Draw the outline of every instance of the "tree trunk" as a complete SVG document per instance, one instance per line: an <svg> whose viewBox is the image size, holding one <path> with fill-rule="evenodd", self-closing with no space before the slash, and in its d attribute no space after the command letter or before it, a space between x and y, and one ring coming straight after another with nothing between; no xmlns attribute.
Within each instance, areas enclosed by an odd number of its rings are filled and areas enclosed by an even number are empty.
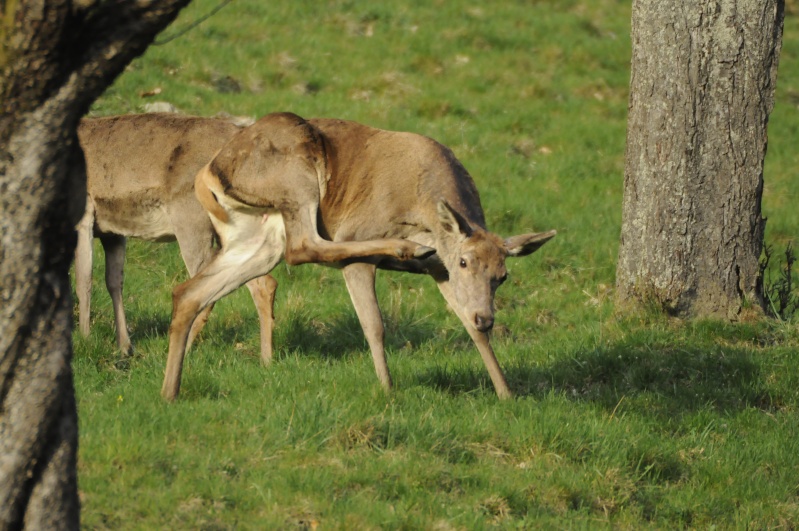
<svg viewBox="0 0 799 531"><path fill-rule="evenodd" d="M655 304L671 314L681 316L709 316L736 319L746 306L762 310L763 298L758 262L762 248L765 222L761 215L764 158L767 144L767 121L773 106L779 52L781 48L784 8L784 0L723 0L696 2L689 0L634 0L632 20L632 62L621 240L617 273L617 301L620 305Z"/></svg>
<svg viewBox="0 0 799 531"><path fill-rule="evenodd" d="M124 2L97 0L0 0L0 231L0 529L78 529L79 521L76 469L78 436L77 417L71 369L72 303L68 272L76 242L75 226L83 211L86 194L84 164L76 133L78 121L92 103L134 57L138 56L189 0L128 0Z"/></svg>

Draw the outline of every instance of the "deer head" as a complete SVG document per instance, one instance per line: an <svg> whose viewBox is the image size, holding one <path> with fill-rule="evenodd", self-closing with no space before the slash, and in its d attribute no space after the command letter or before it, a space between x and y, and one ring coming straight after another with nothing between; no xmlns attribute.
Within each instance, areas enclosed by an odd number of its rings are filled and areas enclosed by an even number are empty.
<svg viewBox="0 0 799 531"><path fill-rule="evenodd" d="M494 325L494 297L497 289L507 278L505 258L529 255L555 236L556 231L524 234L503 239L495 234L472 224L463 216L453 209L447 202L442 200L437 203L437 211L442 233L442 240L437 247L438 256L448 271L450 284L461 313L475 329L481 332L489 332Z"/></svg>

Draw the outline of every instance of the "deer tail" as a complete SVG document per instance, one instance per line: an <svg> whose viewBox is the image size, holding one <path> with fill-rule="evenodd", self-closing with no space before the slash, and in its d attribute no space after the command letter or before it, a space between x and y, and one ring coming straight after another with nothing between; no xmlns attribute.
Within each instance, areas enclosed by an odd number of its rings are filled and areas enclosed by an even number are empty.
<svg viewBox="0 0 799 531"><path fill-rule="evenodd" d="M228 222L229 218L227 212L219 202L213 188L221 188L219 180L212 172L209 164L203 167L198 173L195 180L195 193L197 198L205 210L213 217L224 223Z"/></svg>

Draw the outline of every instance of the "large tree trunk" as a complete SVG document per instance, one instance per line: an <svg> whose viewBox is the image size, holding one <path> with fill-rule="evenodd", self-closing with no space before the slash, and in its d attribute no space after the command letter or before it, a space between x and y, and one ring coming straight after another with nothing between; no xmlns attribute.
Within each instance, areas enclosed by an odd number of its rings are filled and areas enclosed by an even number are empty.
<svg viewBox="0 0 799 531"><path fill-rule="evenodd" d="M83 211L86 193L82 154L76 138L77 123L91 103L176 15L189 0L83 0L0 0L0 223L0 529L77 529L79 521L76 470L77 442L77 416L70 364L72 355L71 334L73 323L68 271L76 243L75 226Z"/></svg>
<svg viewBox="0 0 799 531"><path fill-rule="evenodd" d="M630 303L655 304L672 314L682 316L711 316L735 319L746 306L763 307L758 262L762 247L765 221L760 214L768 118L773 106L777 67L782 38L784 0L721 0L706 2L687 0L634 0L632 20L632 63L621 241L617 274L617 301L622 307Z"/></svg>

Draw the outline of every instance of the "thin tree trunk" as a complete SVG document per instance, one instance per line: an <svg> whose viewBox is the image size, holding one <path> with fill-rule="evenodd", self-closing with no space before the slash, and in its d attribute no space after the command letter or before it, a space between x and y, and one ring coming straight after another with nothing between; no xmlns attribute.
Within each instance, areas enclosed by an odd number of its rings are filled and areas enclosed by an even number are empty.
<svg viewBox="0 0 799 531"><path fill-rule="evenodd" d="M68 272L76 243L75 226L83 211L86 196L84 164L76 133L78 121L92 103L134 57L140 54L159 31L169 23L189 0L136 1L0 0L0 229L0 529L78 529L79 519L76 470L78 437L76 408L71 369L72 303Z"/></svg>
<svg viewBox="0 0 799 531"><path fill-rule="evenodd" d="M779 52L781 48L784 8L784 0L721 0L701 3L688 0L634 0L632 20L632 64L621 240L617 273L617 302L621 305L654 304L677 316L711 316L735 319L747 305L761 310L763 302L758 263L762 247L765 222L761 215L764 158L767 144L767 121L773 106Z"/></svg>

